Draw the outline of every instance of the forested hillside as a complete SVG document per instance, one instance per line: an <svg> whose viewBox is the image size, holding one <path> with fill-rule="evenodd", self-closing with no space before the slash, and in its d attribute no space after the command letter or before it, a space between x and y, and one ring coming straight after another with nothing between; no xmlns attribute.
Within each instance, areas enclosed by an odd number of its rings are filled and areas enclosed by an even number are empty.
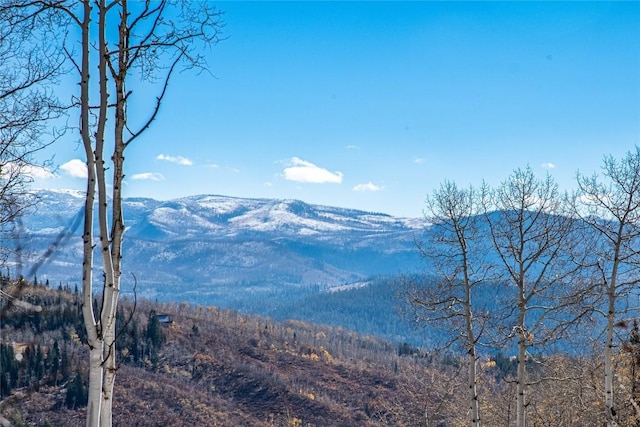
<svg viewBox="0 0 640 427"><path fill-rule="evenodd" d="M123 300L118 310L119 330L117 352L118 368L114 399L114 425L229 426L453 426L465 425L465 366L457 356L360 335L346 329L321 326L296 320L282 321L187 303L156 304L146 301ZM45 284L23 283L22 287L4 277L2 289L1 414L6 425L75 426L84 424L87 374L87 352L78 296L74 289L52 289ZM531 425L601 425L602 411L599 358L573 358L561 354L529 359ZM484 425L508 425L514 414L515 361L507 355L495 354L481 359L482 404ZM630 397L638 388L637 339L631 338L617 354L620 410L629 427L635 425ZM620 325L618 333L629 338L635 325Z"/></svg>
<svg viewBox="0 0 640 427"><path fill-rule="evenodd" d="M277 320L297 319L309 322L350 329L363 334L373 335L394 341L407 342L416 346L427 345L434 337L435 330L427 324L417 324L406 316L406 308L398 295L399 276L380 276L364 281L349 283L343 286L331 288L311 287L301 287L297 289L275 290L257 295L253 295L249 292L245 295L239 295L227 304L232 308L244 312L271 317Z"/></svg>

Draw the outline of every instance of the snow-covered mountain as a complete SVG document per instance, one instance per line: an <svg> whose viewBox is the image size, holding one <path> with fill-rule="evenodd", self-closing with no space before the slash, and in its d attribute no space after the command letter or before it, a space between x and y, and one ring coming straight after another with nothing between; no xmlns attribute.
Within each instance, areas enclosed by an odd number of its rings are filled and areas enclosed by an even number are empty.
<svg viewBox="0 0 640 427"><path fill-rule="evenodd" d="M339 286L375 275L415 271L420 265L414 242L423 231L424 221L419 218L398 218L383 214L325 206L312 205L296 200L248 199L213 195L201 195L166 201L130 197L124 201L126 227L123 264L123 283L130 288L135 274L139 294L166 299L205 299L213 303L217 297L244 289L271 291L308 285ZM80 216L85 199L81 191L40 191L41 202L37 210L23 219L24 235L22 242L27 258L32 265L66 228L76 226L75 231L66 238L48 261L37 270L40 281L45 277L54 283L79 283L81 279L82 245L80 234L82 224Z"/></svg>

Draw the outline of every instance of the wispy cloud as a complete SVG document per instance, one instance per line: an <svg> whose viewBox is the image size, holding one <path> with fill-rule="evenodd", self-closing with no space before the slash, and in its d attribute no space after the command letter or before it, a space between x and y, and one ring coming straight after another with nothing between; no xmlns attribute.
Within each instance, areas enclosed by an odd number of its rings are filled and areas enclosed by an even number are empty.
<svg viewBox="0 0 640 427"><path fill-rule="evenodd" d="M547 163L544 163L540 166L544 169L553 169L555 168L555 164L550 162L545 162Z"/></svg>
<svg viewBox="0 0 640 427"><path fill-rule="evenodd" d="M353 187L353 191L369 191L374 192L382 190L382 187L376 185L371 182L364 184L359 184Z"/></svg>
<svg viewBox="0 0 640 427"><path fill-rule="evenodd" d="M294 156L289 162L290 166L286 167L283 172L285 179L287 180L304 183L341 183L343 178L342 172L331 172L310 162L301 159Z"/></svg>
<svg viewBox="0 0 640 427"><path fill-rule="evenodd" d="M348 145L344 148L351 150L359 149L360 148L356 145Z"/></svg>
<svg viewBox="0 0 640 427"><path fill-rule="evenodd" d="M131 178L131 179L136 180L143 180L158 181L162 181L165 179L163 175L161 173L147 172L145 173L134 174Z"/></svg>
<svg viewBox="0 0 640 427"><path fill-rule="evenodd" d="M425 159L424 158L416 157L413 162L417 164L421 164L424 163Z"/></svg>
<svg viewBox="0 0 640 427"><path fill-rule="evenodd" d="M79 159L73 159L65 163L60 166L60 169L70 176L76 178L84 178L86 179L88 175L86 163Z"/></svg>
<svg viewBox="0 0 640 427"><path fill-rule="evenodd" d="M180 156L172 156L161 154L159 154L156 158L157 160L161 160L186 166L191 166L193 165L193 161L187 158Z"/></svg>

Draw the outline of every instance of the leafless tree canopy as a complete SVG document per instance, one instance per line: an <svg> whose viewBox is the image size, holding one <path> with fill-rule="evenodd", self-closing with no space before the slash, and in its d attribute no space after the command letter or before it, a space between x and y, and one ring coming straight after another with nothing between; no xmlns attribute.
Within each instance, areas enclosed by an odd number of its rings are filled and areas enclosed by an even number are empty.
<svg viewBox="0 0 640 427"><path fill-rule="evenodd" d="M619 339L615 325L624 320L624 316L637 315L638 306L628 307L628 300L637 300L637 296L631 297L634 291L637 295L637 285L639 281L640 253L640 147L635 147L634 151L628 152L624 158L618 160L610 156L605 157L601 177L596 174L591 176L577 175L579 189L575 212L591 230L596 237L592 249L594 255L590 268L604 303L598 311L606 320L606 328L604 348L604 389L607 426L612 427L618 425L615 397L615 367L612 361ZM631 400L637 406L636 397L632 395Z"/></svg>
<svg viewBox="0 0 640 427"><path fill-rule="evenodd" d="M34 154L55 140L61 133L53 127L52 121L60 117L64 111L54 94L52 88L63 69L63 57L62 52L49 36L48 25L43 25L44 16L38 17L29 17L15 13L4 0L0 5L0 239L12 231L15 225L14 221L27 207L32 206L35 201L35 196L27 191L34 175L47 173L44 162L36 161Z"/></svg>

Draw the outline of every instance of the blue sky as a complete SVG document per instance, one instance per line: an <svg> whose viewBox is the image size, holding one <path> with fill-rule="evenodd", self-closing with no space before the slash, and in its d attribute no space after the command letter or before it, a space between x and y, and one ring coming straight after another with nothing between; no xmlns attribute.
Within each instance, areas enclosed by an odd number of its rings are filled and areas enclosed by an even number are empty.
<svg viewBox="0 0 640 427"><path fill-rule="evenodd" d="M294 198L308 202L414 217L422 216L425 198L447 178L461 185L498 184L516 168L528 165L540 176L550 172L562 189L573 189L576 170L589 174L599 171L604 154L620 157L640 143L640 2L279 2L223 2L218 5L225 13L224 40L206 54L213 75L182 72L171 81L169 92L156 123L126 152L126 195L167 199L196 194L218 194L241 197ZM69 134L51 148L58 169L54 178L36 180L39 187L85 188L75 166L85 160L76 134Z"/></svg>

